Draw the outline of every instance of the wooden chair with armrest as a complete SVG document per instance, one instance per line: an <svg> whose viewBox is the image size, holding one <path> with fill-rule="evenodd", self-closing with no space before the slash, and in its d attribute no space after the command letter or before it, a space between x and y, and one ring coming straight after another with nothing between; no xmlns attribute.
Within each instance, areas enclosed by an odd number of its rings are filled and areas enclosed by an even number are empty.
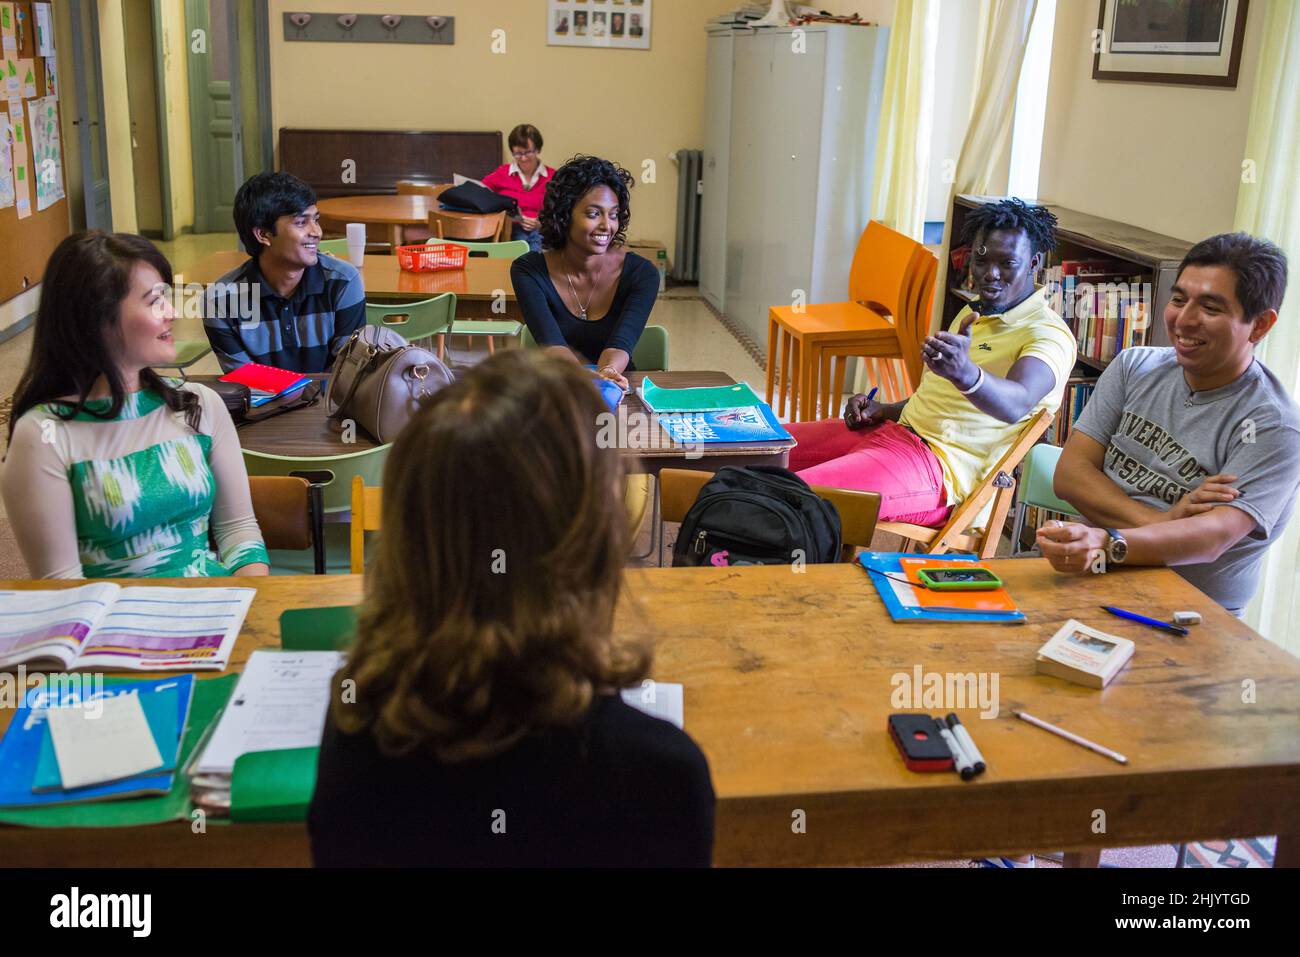
<svg viewBox="0 0 1300 957"><path fill-rule="evenodd" d="M323 538L320 531L319 495L313 496L312 486L306 478L293 476L249 476L249 485L254 513L268 550L313 550L316 574L325 574L325 555Z"/></svg>
<svg viewBox="0 0 1300 957"><path fill-rule="evenodd" d="M1013 472L1051 423L1053 414L1045 409L1039 411L1023 428L1013 443L967 498L953 509L946 523L940 529L894 521L881 521L877 526L878 531L899 535L907 541L921 543L926 554L942 554L949 551L973 552L986 559L995 557L1000 535L1012 502L1016 485ZM993 503L985 529L971 527L991 498Z"/></svg>
<svg viewBox="0 0 1300 957"><path fill-rule="evenodd" d="M818 486L812 486L812 492L835 505L840 515L842 544L847 548L868 547L876 529L881 496L877 493ZM658 475L660 523L681 523L704 485L715 476L713 472L695 470L664 468ZM658 564L663 566L663 547L665 536L660 530Z"/></svg>
<svg viewBox="0 0 1300 957"><path fill-rule="evenodd" d="M438 209L430 209L429 214L429 229L431 236L439 239L501 242L509 237L509 220L505 211L492 214L459 214L446 212Z"/></svg>

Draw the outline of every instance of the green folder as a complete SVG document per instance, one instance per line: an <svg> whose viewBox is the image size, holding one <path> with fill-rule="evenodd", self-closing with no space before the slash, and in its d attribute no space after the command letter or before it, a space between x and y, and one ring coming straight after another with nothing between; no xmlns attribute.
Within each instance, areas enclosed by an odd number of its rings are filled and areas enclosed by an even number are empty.
<svg viewBox="0 0 1300 957"><path fill-rule="evenodd" d="M345 650L353 643L357 623L356 606L351 605L289 610L280 615L281 645L283 649L296 651Z"/></svg>
<svg viewBox="0 0 1300 957"><path fill-rule="evenodd" d="M246 753L237 758L232 771L231 792L231 821L236 822L304 821L315 786L320 746Z"/></svg>
<svg viewBox="0 0 1300 957"><path fill-rule="evenodd" d="M118 827L156 824L188 817L191 810L190 783L187 775L178 773L171 791L165 795L110 801L0 811L0 823L37 827ZM233 674L218 678L202 679L195 682L189 717L177 762L178 767L183 768L208 727L220 713L233 691L238 675ZM105 684L138 682L140 677L105 677Z"/></svg>
<svg viewBox="0 0 1300 957"><path fill-rule="evenodd" d="M644 403L652 412L688 412L751 407L765 404L746 382L725 386L670 389L656 386L648 376L643 381L641 392Z"/></svg>

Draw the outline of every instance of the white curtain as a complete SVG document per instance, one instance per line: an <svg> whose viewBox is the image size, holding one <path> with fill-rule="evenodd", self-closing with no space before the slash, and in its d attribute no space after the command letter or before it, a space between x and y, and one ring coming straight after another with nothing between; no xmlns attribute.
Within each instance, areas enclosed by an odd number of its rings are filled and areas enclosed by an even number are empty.
<svg viewBox="0 0 1300 957"><path fill-rule="evenodd" d="M923 237L933 120L935 57L939 28L939 0L896 0L890 37L875 166L872 218L920 242Z"/></svg>
<svg viewBox="0 0 1300 957"><path fill-rule="evenodd" d="M1037 8L1037 0L980 0L981 5L976 64L973 79L974 92L970 122L956 164L955 174L946 209L950 210L955 194L1001 195L1007 188L1017 89L1031 27ZM942 257L939 266L932 318L932 329L940 320L947 281L948 255L952 240L950 217L945 229Z"/></svg>
<svg viewBox="0 0 1300 957"><path fill-rule="evenodd" d="M1262 10L1252 6L1249 14L1266 16L1234 227L1274 241L1286 252L1289 262L1289 287L1276 325L1256 349L1256 356L1282 381L1293 397L1300 401L1300 4L1292 0L1270 0ZM1300 655L1300 504L1285 534L1266 551L1259 589L1246 611L1246 622L1293 654Z"/></svg>

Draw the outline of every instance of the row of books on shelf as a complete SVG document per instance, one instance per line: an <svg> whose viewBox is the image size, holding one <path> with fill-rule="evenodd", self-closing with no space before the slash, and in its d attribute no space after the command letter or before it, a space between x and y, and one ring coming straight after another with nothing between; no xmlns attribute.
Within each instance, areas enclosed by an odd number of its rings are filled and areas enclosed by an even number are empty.
<svg viewBox="0 0 1300 957"><path fill-rule="evenodd" d="M1062 317L1076 334L1080 356L1104 362L1113 359L1117 352L1130 346L1147 344L1149 327L1153 309L1153 286L1144 275L1133 275L1131 266L1112 260L1063 260L1040 271L1040 282L1045 286L1048 305Z"/></svg>
<svg viewBox="0 0 1300 957"><path fill-rule="evenodd" d="M1054 420L1052 438L1053 444L1063 447L1075 423L1081 414L1085 405L1093 393L1096 382L1096 377L1075 376L1068 379L1061 406Z"/></svg>

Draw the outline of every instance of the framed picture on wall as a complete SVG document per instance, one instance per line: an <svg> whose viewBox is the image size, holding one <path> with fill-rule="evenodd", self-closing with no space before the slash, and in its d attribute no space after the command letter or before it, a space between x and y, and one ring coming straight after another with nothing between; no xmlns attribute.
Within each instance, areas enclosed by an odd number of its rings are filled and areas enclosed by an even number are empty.
<svg viewBox="0 0 1300 957"><path fill-rule="evenodd" d="M548 0L548 44L629 49L650 49L651 0Z"/></svg>
<svg viewBox="0 0 1300 957"><path fill-rule="evenodd" d="M1236 88L1249 0L1099 0L1098 32L1094 35L1093 79L1183 84Z"/></svg>

